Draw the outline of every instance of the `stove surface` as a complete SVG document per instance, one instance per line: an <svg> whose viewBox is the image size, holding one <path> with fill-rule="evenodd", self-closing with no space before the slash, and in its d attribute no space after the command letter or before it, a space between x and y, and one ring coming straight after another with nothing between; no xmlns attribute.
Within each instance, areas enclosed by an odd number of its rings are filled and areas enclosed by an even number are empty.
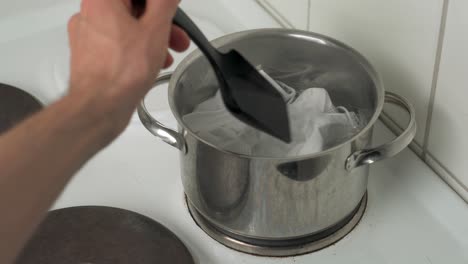
<svg viewBox="0 0 468 264"><path fill-rule="evenodd" d="M189 213L185 199L179 171L178 151L155 138L135 121L119 139L90 162L84 168L73 180L54 207L57 208L85 205L98 205L122 208L140 213L154 219L170 229L186 244L197 263L209 264L232 263L260 264L265 263L368 263L455 264L468 263L468 209L466 204L436 175L408 149L396 158L375 164L371 169L368 192L369 196L367 208L362 220L351 233L334 245L313 253L301 256L285 258L260 257L241 253L226 247L215 241L197 226ZM383 142L394 137L380 122L375 129L376 138L375 142ZM163 123L171 123L172 118L169 114L159 113Z"/></svg>
<svg viewBox="0 0 468 264"><path fill-rule="evenodd" d="M76 175L53 208L96 205L122 208L148 216L167 227L185 243L197 263L209 264L230 263L258 264L267 263L406 263L417 264L468 263L468 206L449 187L408 149L395 158L373 165L369 179L368 204L362 220L350 234L332 246L307 255L285 258L260 257L241 253L223 246L211 238L194 223L186 205L179 170L178 151L153 137L135 118L128 129L110 146L101 152ZM79 7L79 0L55 1L55 5L35 10L28 9L0 19L0 30L5 33L0 36L0 82L8 83L24 89L45 103L51 103L65 93L67 88L68 54L66 31L67 18ZM193 1L182 1L183 6L205 30L212 38L235 31L259 27L279 26L252 0L204 0L203 6ZM163 86L153 90L147 101L148 106L163 123L175 127L175 121L167 110L167 91ZM379 123L375 129L376 142L384 142L394 136ZM175 57L177 63L186 54Z"/></svg>

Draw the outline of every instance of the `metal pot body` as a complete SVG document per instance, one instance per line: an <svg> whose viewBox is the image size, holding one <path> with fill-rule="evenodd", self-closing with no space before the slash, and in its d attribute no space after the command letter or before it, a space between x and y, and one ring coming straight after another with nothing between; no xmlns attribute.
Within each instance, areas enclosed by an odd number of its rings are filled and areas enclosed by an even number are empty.
<svg viewBox="0 0 468 264"><path fill-rule="evenodd" d="M198 51L191 54L180 64L174 73L160 76L158 82L169 81L169 99L172 111L179 124L179 131L169 129L152 118L142 102L138 110L142 122L150 132L180 150L181 172L185 192L191 206L211 224L224 233L250 243L265 243L298 239L331 230L354 213L366 193L369 170L368 164L393 156L405 148L413 139L416 129L413 108L405 99L391 93L386 93L377 74L366 60L351 48L337 41L324 36L308 32L279 29L263 29L232 34L216 40L214 44L223 50L237 49L254 64L274 69L278 79L299 90L314 87L326 88L335 104L359 112L367 124L359 133L349 140L322 152L304 156L288 158L246 156L223 150L192 133L182 118L217 91L216 78L207 61ZM393 141L372 149L372 132L374 124L382 114L384 102L392 103L404 108L411 116L406 130Z"/></svg>
<svg viewBox="0 0 468 264"><path fill-rule="evenodd" d="M229 233L256 239L291 239L316 233L331 227L344 219L355 210L365 193L367 188L368 166L362 166L348 172L344 165L347 158L359 147L364 148L372 141L370 131L357 140L349 143L333 151L317 157L300 159L295 161L285 161L274 159L260 159L241 157L220 151L191 136L186 137L187 153L180 156L181 160L184 189L189 201L206 219Z"/></svg>

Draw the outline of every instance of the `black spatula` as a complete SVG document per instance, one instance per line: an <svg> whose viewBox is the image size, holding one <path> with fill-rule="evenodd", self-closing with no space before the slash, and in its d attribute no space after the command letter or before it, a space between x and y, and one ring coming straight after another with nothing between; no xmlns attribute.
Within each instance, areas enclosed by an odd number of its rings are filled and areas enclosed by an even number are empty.
<svg viewBox="0 0 468 264"><path fill-rule="evenodd" d="M272 83L259 73L241 54L234 50L227 53L222 53L212 46L211 44L194 22L179 8L173 20L175 24L185 30L190 37L205 55L208 59L213 68L218 79L221 93L224 103L229 111L240 120L256 128L282 140L289 143L291 139L290 127L287 108L285 99ZM146 5L146 0L132 0L134 16L138 17L145 12Z"/></svg>
<svg viewBox="0 0 468 264"><path fill-rule="evenodd" d="M174 19L174 24L182 28L190 37L205 55L208 59L214 70L218 79L221 93L224 103L229 111L237 118L253 127L265 132L286 142L290 142L291 138L290 127L286 102L281 93L265 78L257 71L255 67L246 60L239 52L232 50L226 53L222 53L212 46L211 44L201 31L189 17L179 8Z"/></svg>

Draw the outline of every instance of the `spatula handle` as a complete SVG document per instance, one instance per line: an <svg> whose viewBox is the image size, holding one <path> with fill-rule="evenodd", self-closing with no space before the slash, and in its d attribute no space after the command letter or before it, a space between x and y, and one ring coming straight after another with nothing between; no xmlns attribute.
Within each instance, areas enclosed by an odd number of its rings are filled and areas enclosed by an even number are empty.
<svg viewBox="0 0 468 264"><path fill-rule="evenodd" d="M207 57L212 65L215 67L215 65L221 63L221 58L222 54L219 53L217 49L213 47L209 41L198 27L184 11L180 8L178 8L174 18L173 23L183 29L200 49ZM144 13L146 6L146 0L131 0L133 9L132 12L135 17L140 17Z"/></svg>
<svg viewBox="0 0 468 264"><path fill-rule="evenodd" d="M221 54L213 47L209 41L202 32L197 26L184 11L179 7L173 20L174 24L178 26L183 29L200 49L208 58L210 60L215 60L211 63L218 64L221 62Z"/></svg>

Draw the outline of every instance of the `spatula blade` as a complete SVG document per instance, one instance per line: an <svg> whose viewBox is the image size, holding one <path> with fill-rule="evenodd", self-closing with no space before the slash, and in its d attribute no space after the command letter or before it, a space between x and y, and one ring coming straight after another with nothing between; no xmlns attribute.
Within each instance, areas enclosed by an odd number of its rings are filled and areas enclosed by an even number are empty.
<svg viewBox="0 0 468 264"><path fill-rule="evenodd" d="M226 107L230 110L232 114L242 121L250 125L287 143L291 143L291 134L287 104L281 93L263 76L259 73L257 69L245 59L237 51L232 51L224 55L229 57L230 65L229 74L224 75L227 83L229 96L231 100L223 100L226 102L234 102L232 103L226 103Z"/></svg>

